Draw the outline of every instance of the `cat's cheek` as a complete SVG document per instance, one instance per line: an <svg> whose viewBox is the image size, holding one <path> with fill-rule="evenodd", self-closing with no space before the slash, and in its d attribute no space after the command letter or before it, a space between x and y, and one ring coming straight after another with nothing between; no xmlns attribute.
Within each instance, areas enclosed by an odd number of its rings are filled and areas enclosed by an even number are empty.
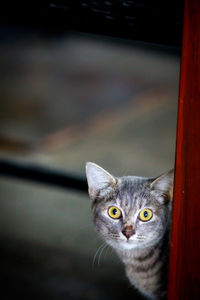
<svg viewBox="0 0 200 300"><path fill-rule="evenodd" d="M96 218L94 221L95 226L97 231L100 235L102 237L107 241L107 237L109 236L110 229L111 230L110 226L109 222L110 223L107 218L105 218L102 214L101 217Z"/></svg>
<svg viewBox="0 0 200 300"><path fill-rule="evenodd" d="M117 251L117 250L122 251L126 250L128 249L124 247L125 241L123 242L124 241L119 241L121 242L114 240L110 239L106 241L113 249Z"/></svg>

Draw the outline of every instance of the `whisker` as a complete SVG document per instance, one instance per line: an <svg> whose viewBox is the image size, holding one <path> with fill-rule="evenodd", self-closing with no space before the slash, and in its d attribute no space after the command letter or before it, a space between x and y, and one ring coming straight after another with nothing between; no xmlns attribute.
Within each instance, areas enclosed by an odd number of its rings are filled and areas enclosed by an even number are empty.
<svg viewBox="0 0 200 300"><path fill-rule="evenodd" d="M108 246L106 250L105 251L105 255L107 255L108 251L111 247L108 243Z"/></svg>
<svg viewBox="0 0 200 300"><path fill-rule="evenodd" d="M108 244L105 244L103 248L101 250L99 254L98 261L98 266L100 263L100 259L102 254L104 250L104 248L105 250L107 246L108 248Z"/></svg>
<svg viewBox="0 0 200 300"><path fill-rule="evenodd" d="M101 245L100 246L97 250L94 256L93 260L92 267L94 267L95 261L97 256L99 252L102 248L103 247L104 247L106 243L105 242Z"/></svg>

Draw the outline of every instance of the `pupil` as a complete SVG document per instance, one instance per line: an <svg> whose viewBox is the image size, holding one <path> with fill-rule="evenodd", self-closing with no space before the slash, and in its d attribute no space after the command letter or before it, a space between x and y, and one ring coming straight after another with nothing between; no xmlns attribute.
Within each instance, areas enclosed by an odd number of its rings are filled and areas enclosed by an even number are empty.
<svg viewBox="0 0 200 300"><path fill-rule="evenodd" d="M116 215L117 213L117 209L113 209L113 214Z"/></svg>
<svg viewBox="0 0 200 300"><path fill-rule="evenodd" d="M146 211L145 210L144 215L145 218L148 217L148 212Z"/></svg>

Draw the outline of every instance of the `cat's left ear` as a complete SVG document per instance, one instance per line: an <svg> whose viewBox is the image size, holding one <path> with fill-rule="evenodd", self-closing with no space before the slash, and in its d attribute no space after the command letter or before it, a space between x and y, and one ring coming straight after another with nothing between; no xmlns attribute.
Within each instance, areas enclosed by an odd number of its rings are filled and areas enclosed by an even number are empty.
<svg viewBox="0 0 200 300"><path fill-rule="evenodd" d="M173 194L174 173L174 172L173 168L172 170L169 171L156 178L151 184L151 190L154 194L154 192L158 192L163 196L165 200L172 200Z"/></svg>

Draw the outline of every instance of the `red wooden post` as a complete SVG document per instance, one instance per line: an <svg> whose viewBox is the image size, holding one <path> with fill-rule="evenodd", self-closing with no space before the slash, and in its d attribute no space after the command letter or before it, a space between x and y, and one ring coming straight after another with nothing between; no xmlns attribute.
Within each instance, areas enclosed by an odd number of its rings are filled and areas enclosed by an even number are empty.
<svg viewBox="0 0 200 300"><path fill-rule="evenodd" d="M177 137L174 198L173 207L170 258L169 283L168 292L168 300L200 300L200 0L185 0L185 6L182 53L180 83L178 115Z"/></svg>

